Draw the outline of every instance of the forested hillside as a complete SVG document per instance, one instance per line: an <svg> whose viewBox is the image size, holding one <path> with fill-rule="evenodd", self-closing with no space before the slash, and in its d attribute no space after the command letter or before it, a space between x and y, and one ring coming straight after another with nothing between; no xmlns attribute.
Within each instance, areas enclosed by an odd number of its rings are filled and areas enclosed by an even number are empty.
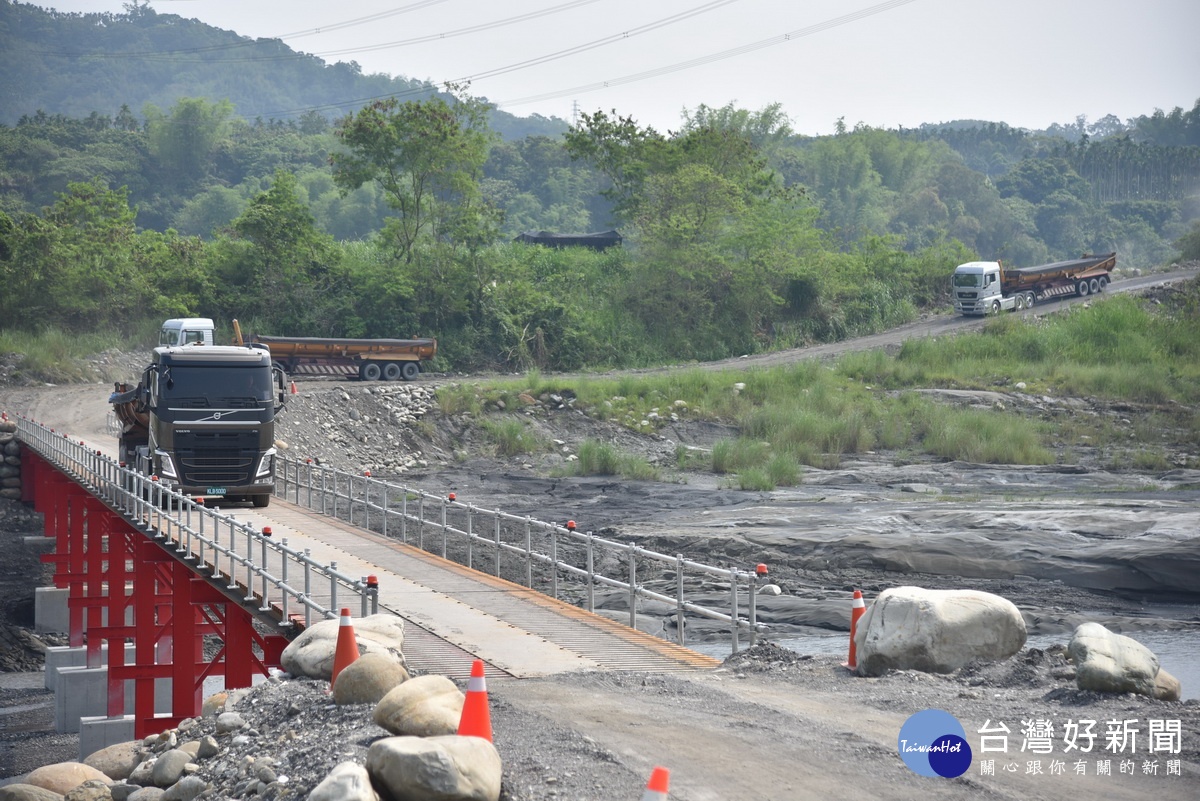
<svg viewBox="0 0 1200 801"><path fill-rule="evenodd" d="M716 358L872 331L947 305L949 272L962 260L999 258L1019 266L1115 249L1123 267L1154 267L1200 248L1200 104L1123 121L1110 117L1031 132L988 121L963 121L900 131L843 125L825 138L795 135L782 108L701 107L686 112L677 131L666 135L617 113L584 114L575 125L502 116L464 87L431 88L297 55L277 41L256 41L140 7L126 15L63 15L0 0L0 109L17 117L0 126L0 314L4 327L138 330L144 321L182 313L241 320L263 334L440 337L443 367L571 368ZM523 230L582 232L617 227L624 246L599 252L579 248L553 249L511 242ZM294 112L248 116L248 109Z"/></svg>

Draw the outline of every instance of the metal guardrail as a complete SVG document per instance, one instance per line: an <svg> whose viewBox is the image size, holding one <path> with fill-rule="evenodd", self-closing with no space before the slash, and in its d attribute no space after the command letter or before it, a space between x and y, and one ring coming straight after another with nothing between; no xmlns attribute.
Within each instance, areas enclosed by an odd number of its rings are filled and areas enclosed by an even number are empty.
<svg viewBox="0 0 1200 801"><path fill-rule="evenodd" d="M755 572L713 566L578 531L572 521L561 524L479 507L459 500L453 493L443 496L379 479L278 455L275 495L293 503L449 558L452 546L463 564L476 569L477 549L484 551L494 575L501 576L503 559L506 576L523 576L523 584L534 590L534 566L548 570L549 595L559 599L561 578L583 582L585 609L595 611L595 590L599 585L628 592L629 625L636 628L639 597L675 606L676 641L686 645L686 614L729 623L733 652L739 651L739 632L748 630L751 643L766 626L757 622ZM685 572L727 581L728 613L690 602L684 598ZM621 578L605 576L601 570L622 572ZM745 615L741 613L742 584L745 588ZM650 590L649 582L674 593Z"/></svg>
<svg viewBox="0 0 1200 801"><path fill-rule="evenodd" d="M244 602L259 602L259 612L277 610L282 628L296 626L291 610L303 610L305 628L312 624L314 614L322 619L338 618L340 607L358 605L362 616L378 612L378 587L366 577L357 579L340 572L335 561L323 565L312 558L309 548L301 551L289 547L286 537L275 541L267 530L260 530L230 514L164 487L156 478L123 466L111 458L38 423L21 417L16 422L19 439L76 481L120 515L161 544L174 546L175 553L216 584L224 580L226 589L245 591Z"/></svg>

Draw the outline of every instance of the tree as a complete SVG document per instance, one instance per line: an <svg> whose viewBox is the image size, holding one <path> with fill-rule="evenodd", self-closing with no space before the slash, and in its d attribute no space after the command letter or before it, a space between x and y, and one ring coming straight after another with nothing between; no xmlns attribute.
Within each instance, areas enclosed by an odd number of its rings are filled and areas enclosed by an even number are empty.
<svg viewBox="0 0 1200 801"><path fill-rule="evenodd" d="M472 98L454 98L450 103L437 97L424 101L411 101L401 104L393 98L375 102L338 122L336 133L345 150L331 155L335 181L345 194L376 180L387 194L389 204L399 215L389 222L386 234L403 260L412 261L417 243L424 237L447 242L454 238L487 238L486 210L480 200L479 181L493 136L486 124L487 105Z"/></svg>
<svg viewBox="0 0 1200 801"><path fill-rule="evenodd" d="M219 140L228 134L228 122L233 110L232 104L227 100L211 103L201 98L180 98L168 115L149 103L144 112L147 122L150 151L164 169L164 175L173 183L184 186L200 181L206 174L211 155Z"/></svg>
<svg viewBox="0 0 1200 801"><path fill-rule="evenodd" d="M214 271L219 281L219 303L230 316L255 317L273 327L290 332L301 331L315 335L335 334L344 298L344 282L339 263L339 252L331 238L316 229L312 215L297 194L297 181L291 173L278 171L270 188L253 199L245 210L230 226L230 236L221 238L214 252Z"/></svg>

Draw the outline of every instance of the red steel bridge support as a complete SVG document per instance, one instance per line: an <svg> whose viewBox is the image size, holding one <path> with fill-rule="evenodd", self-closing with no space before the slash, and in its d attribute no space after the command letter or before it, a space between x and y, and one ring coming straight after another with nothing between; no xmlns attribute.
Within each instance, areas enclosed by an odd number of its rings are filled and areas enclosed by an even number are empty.
<svg viewBox="0 0 1200 801"><path fill-rule="evenodd" d="M102 644L108 643L108 715L115 718L125 713L125 681L134 680L134 737L142 738L176 726L181 720L201 714L203 681L211 676L223 676L226 689L250 686L255 673L265 674L277 665L288 640L280 634L262 635L253 625L253 615L237 599L223 594L224 581L210 580L212 569L183 560L173 547L156 541L152 531L135 525L28 447L22 450L23 498L44 515L44 535L55 538L55 552L41 558L54 565L54 586L68 589L69 645L86 648L87 667L102 667ZM171 679L171 713L156 715L154 682L162 677ZM205 658L205 636L215 636L222 643L209 660ZM133 663L125 664L126 642L133 642Z"/></svg>

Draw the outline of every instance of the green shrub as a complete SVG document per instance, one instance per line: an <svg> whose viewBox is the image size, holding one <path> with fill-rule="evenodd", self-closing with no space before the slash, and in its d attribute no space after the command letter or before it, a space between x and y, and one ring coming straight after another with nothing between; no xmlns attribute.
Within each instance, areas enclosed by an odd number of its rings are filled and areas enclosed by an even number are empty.
<svg viewBox="0 0 1200 801"><path fill-rule="evenodd" d="M486 420L482 421L481 427L494 446L497 456L511 456L534 452L543 448L544 444L530 429L528 424L520 419L508 419L500 421Z"/></svg>

